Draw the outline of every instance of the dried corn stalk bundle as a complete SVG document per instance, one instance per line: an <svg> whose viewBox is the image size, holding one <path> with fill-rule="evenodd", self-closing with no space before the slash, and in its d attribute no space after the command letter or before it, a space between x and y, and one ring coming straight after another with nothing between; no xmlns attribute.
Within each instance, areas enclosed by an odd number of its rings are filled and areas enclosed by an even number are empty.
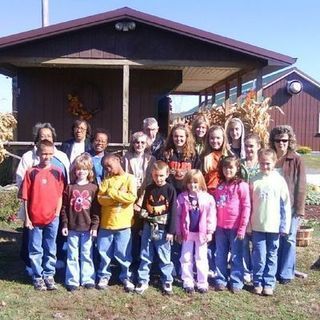
<svg viewBox="0 0 320 320"><path fill-rule="evenodd" d="M17 122L13 115L10 113L0 113L0 163L2 163L3 162L5 158L7 153L5 148L4 147L3 143L7 141L13 139L13 130L16 128Z"/></svg>
<svg viewBox="0 0 320 320"><path fill-rule="evenodd" d="M234 104L227 106L224 104L220 106L215 105L208 107L204 107L200 108L198 113L188 117L176 119L174 124L179 123L187 123L191 125L194 117L200 114L204 115L208 120L211 125L219 125L226 127L231 118L237 117L241 119L244 125L247 134L253 132L259 135L263 145L268 145L269 134L268 130L271 119L269 111L273 109L276 109L283 114L283 112L278 106L270 106L271 102L271 98L266 98L261 102L257 102L256 93L253 91L249 91L241 105Z"/></svg>

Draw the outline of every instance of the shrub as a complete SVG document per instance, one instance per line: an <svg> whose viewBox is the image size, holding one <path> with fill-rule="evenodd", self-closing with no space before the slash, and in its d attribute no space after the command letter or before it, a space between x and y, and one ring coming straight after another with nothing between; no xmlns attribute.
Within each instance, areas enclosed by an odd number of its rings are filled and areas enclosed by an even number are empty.
<svg viewBox="0 0 320 320"><path fill-rule="evenodd" d="M306 146L299 146L296 151L300 154L309 154L313 151L312 150L310 147Z"/></svg>
<svg viewBox="0 0 320 320"><path fill-rule="evenodd" d="M311 184L308 184L307 187L306 201L306 205L320 205L320 192L319 187Z"/></svg>
<svg viewBox="0 0 320 320"><path fill-rule="evenodd" d="M20 205L19 201L17 197L17 190L2 190L4 189L0 190L0 221L10 221L14 220Z"/></svg>

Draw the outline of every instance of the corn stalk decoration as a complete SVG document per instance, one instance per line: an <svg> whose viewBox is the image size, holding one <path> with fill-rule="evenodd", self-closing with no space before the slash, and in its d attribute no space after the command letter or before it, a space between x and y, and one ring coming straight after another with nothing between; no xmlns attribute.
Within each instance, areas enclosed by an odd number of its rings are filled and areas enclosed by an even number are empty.
<svg viewBox="0 0 320 320"><path fill-rule="evenodd" d="M17 126L17 122L13 115L10 113L0 113L0 164L3 162L8 154L6 149L4 147L4 143L8 141L13 139L13 131L16 127Z"/></svg>
<svg viewBox="0 0 320 320"><path fill-rule="evenodd" d="M277 106L271 106L271 98L266 98L261 102L257 102L256 91L249 91L240 105L235 104L228 106L224 104L220 106L215 106L209 107L205 106L199 109L199 112L195 116L201 114L206 117L211 125L220 125L226 128L229 121L233 118L240 118L244 125L246 133L256 133L260 138L263 145L268 145L269 135L268 129L271 119L269 111L276 109L282 114L284 114L282 110ZM192 119L188 118L174 120L175 122L192 124Z"/></svg>

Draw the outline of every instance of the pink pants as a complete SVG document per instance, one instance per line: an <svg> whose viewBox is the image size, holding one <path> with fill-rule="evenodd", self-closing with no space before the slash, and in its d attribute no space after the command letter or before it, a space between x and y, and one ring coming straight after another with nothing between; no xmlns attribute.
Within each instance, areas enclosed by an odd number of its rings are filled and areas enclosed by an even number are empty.
<svg viewBox="0 0 320 320"><path fill-rule="evenodd" d="M181 270L182 272L181 277L183 281L183 288L194 288L194 276L193 272L194 262L195 261L197 273L197 282L196 284L199 289L208 289L208 272L209 270L207 254L207 243L200 243L199 238L199 234L197 233L190 232L186 241L183 241L180 261L181 265ZM195 247L195 255L193 253Z"/></svg>

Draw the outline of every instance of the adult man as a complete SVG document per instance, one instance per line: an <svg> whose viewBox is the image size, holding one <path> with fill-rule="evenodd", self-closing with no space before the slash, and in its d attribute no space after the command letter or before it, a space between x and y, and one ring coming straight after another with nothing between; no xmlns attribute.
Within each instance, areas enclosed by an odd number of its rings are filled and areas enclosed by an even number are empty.
<svg viewBox="0 0 320 320"><path fill-rule="evenodd" d="M154 157L158 160L159 159L161 150L165 142L164 138L158 133L159 129L158 123L156 119L152 117L143 120L143 129L144 133L148 136L150 145L151 147L151 152Z"/></svg>

